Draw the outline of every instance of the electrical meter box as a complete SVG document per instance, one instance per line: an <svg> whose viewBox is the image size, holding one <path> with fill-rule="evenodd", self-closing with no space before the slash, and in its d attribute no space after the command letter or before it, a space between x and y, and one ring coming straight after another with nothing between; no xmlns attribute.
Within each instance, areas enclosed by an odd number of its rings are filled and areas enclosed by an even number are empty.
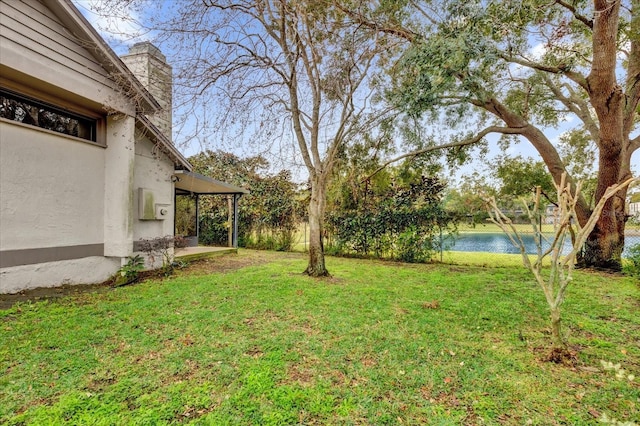
<svg viewBox="0 0 640 426"><path fill-rule="evenodd" d="M169 217L169 212L170 204L156 203L156 198L154 193L152 190L145 188L138 188L138 210L140 220L163 220Z"/></svg>

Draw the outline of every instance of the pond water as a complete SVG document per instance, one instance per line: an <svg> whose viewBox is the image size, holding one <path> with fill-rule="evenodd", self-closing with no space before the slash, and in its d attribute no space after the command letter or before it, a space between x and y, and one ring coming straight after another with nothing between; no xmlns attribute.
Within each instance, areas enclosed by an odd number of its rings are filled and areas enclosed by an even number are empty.
<svg viewBox="0 0 640 426"><path fill-rule="evenodd" d="M519 249L515 247L504 233L460 233L448 249L452 251L475 252L485 252L498 253L519 254ZM533 235L528 235L524 234L522 237L527 253L532 254L537 254L537 249ZM571 242L566 240L563 250L563 254L569 253L571 247ZM548 249L548 244L543 242L543 247Z"/></svg>

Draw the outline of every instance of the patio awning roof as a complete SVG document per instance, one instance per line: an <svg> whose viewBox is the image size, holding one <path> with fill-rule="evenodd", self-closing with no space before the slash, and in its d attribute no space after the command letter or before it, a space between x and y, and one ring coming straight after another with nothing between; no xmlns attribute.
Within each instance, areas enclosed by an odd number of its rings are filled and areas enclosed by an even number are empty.
<svg viewBox="0 0 640 426"><path fill-rule="evenodd" d="M193 194L206 195L229 194L249 194L248 190L195 173L184 170L176 170L173 175L176 180L175 185L176 194Z"/></svg>

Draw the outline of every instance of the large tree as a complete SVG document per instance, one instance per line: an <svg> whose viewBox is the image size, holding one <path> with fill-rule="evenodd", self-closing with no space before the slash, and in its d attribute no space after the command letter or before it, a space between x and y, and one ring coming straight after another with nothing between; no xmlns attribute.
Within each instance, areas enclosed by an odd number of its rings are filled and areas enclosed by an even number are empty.
<svg viewBox="0 0 640 426"><path fill-rule="evenodd" d="M490 134L499 134L506 140L517 136L527 141L536 149L557 184L567 169L567 159L562 157L558 144L549 135L549 129L574 119L579 125L575 129L588 136L597 153L597 179L594 202L598 202L607 188L632 176L631 156L640 146L638 131L640 88L640 2L636 0L560 0L486 1L451 0L447 1L406 1L399 2L345 2L340 6L361 25L402 38L410 43L405 55L392 71L396 82L391 98L413 116L427 113L432 122L441 121L449 128L475 129L454 135L445 147L459 149L480 143ZM619 269L624 242L626 188L608 201L593 231L588 238L582 260L586 266ZM591 213L590 204L580 195L576 208L578 220L584 224ZM434 150L438 146L430 146L390 160Z"/></svg>
<svg viewBox="0 0 640 426"><path fill-rule="evenodd" d="M274 140L282 141L281 149L287 148L287 143L295 145L296 159L306 167L311 190L308 212L310 230L308 274L314 276L327 275L322 239L327 187L337 155L343 147L389 112L383 105L377 111L373 98L375 87L372 69L392 51L384 35L365 26L354 27L348 16L330 0L185 0L162 4L150 21L152 33L158 41L166 40L174 46L164 52L170 57L175 54L173 62L181 93L199 97L213 96L204 120L188 122L202 135L211 130L202 127L206 119L217 126L217 134L228 137L235 132L245 140L253 138L264 151L278 150ZM144 0L108 0L102 12L111 16L123 4L140 7L140 13L149 13Z"/></svg>

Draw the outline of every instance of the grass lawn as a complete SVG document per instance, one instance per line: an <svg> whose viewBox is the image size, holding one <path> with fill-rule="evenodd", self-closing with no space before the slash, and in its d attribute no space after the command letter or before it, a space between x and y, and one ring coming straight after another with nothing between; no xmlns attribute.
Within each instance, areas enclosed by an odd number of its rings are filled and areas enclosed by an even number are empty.
<svg viewBox="0 0 640 426"><path fill-rule="evenodd" d="M482 425L596 425L600 416L638 422L640 418L640 289L632 278L577 272L564 307L565 329L576 356L575 365L557 365L543 360L549 340L546 302L525 269L505 262L503 266L457 265L411 265L365 260L328 258L332 279L314 280L300 274L307 264L303 254L270 253L241 250L239 254L195 263L172 278L41 302L22 302L0 313L0 424L146 425L173 424L231 425L315 424L320 425ZM623 379L602 368L601 360L619 363L627 373Z"/></svg>
<svg viewBox="0 0 640 426"><path fill-rule="evenodd" d="M458 225L458 231L462 233L504 233L496 224L489 222L484 223L479 223L474 225L470 225L466 223L462 223ZM634 237L640 230L640 225L631 223L627 223L625 227L626 233ZM532 226L527 223L523 224L514 224L515 228L520 232L527 234L533 233ZM554 224L542 224L541 229L544 233L554 233Z"/></svg>

